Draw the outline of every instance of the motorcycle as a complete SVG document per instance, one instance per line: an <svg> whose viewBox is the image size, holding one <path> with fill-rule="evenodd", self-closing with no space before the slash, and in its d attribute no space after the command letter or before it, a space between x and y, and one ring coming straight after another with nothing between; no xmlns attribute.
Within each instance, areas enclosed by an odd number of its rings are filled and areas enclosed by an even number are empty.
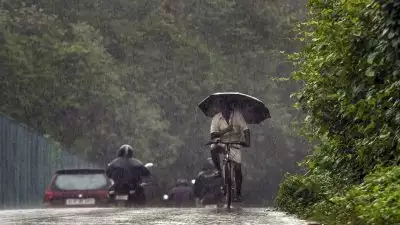
<svg viewBox="0 0 400 225"><path fill-rule="evenodd" d="M196 207L202 208L211 206L212 207L217 206L215 207L220 208L224 207L224 203L222 198L223 196L223 190L221 186L221 192L216 194L208 194L202 198L197 198L196 196L195 203ZM194 179L191 180L192 185L194 185L196 184L196 180Z"/></svg>
<svg viewBox="0 0 400 225"><path fill-rule="evenodd" d="M129 207L133 205L144 205L146 200L144 189L145 186L149 185L149 183L143 182L138 185L136 187L132 185L123 185L119 187L117 187L108 191L109 201L111 204L117 207ZM154 167L153 163L146 163L145 166L147 168ZM115 185L113 180L111 180L111 181L111 186Z"/></svg>

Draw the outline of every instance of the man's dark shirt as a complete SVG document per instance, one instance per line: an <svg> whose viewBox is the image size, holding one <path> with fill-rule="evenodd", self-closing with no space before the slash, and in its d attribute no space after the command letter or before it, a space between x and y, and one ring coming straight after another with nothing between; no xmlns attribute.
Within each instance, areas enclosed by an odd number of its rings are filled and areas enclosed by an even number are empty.
<svg viewBox="0 0 400 225"><path fill-rule="evenodd" d="M139 160L132 158L119 157L110 162L106 170L106 176L110 178L116 183L114 184L123 185L127 184L136 186L141 181L142 177L150 176L150 172Z"/></svg>

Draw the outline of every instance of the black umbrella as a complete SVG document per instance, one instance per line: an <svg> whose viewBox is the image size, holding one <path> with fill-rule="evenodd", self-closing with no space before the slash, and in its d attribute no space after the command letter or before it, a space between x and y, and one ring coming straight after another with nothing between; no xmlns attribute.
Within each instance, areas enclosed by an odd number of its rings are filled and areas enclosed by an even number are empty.
<svg viewBox="0 0 400 225"><path fill-rule="evenodd" d="M244 118L248 124L256 124L260 123L266 119L271 118L270 114L268 109L262 101L252 96L248 95L238 92L218 92L220 93L215 93L211 95L206 98L199 104L199 108L203 111L206 116L211 117L220 112L220 106L221 102L226 102L229 104L236 104L239 109L240 109L242 113Z"/></svg>

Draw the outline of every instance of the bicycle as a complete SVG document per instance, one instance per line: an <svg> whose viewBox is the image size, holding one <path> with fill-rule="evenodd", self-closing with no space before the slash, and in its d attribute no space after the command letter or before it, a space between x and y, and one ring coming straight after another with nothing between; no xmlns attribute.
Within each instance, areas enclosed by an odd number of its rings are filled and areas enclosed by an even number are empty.
<svg viewBox="0 0 400 225"><path fill-rule="evenodd" d="M206 143L208 144L206 145L217 144L225 144L226 146L224 153L223 166L222 165L223 171L223 185L224 195L226 196L227 208L230 209L232 204L232 195L236 189L233 184L236 184L235 179L233 167L233 161L229 158L231 145L243 145L243 143L241 142L233 142L215 141L211 141Z"/></svg>

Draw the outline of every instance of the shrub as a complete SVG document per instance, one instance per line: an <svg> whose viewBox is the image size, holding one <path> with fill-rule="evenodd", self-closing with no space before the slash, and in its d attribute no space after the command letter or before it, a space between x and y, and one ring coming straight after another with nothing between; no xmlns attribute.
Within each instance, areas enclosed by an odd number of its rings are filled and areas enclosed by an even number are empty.
<svg viewBox="0 0 400 225"><path fill-rule="evenodd" d="M306 217L310 215L310 210L314 204L323 200L328 196L331 185L331 180L329 176L325 174L326 175L311 175L307 176L303 175L286 175L284 182L280 183L279 191L278 195L275 200L275 203L277 207L290 213L297 214Z"/></svg>
<svg viewBox="0 0 400 225"><path fill-rule="evenodd" d="M360 185L355 186L351 189L342 197L337 197L332 199L337 205L348 205L348 208L355 212L357 218L349 218L348 223L356 225L360 224L367 225L392 225L400 223L400 166L394 166L392 167L381 168L367 176L364 182Z"/></svg>

